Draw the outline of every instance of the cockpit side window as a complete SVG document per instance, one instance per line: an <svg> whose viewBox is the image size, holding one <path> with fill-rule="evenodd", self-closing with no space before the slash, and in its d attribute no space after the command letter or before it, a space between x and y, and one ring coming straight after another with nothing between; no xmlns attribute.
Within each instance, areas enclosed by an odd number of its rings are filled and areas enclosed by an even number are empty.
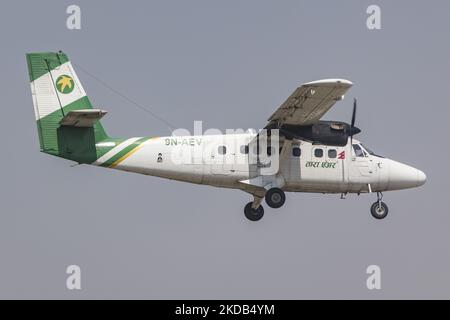
<svg viewBox="0 0 450 320"><path fill-rule="evenodd" d="M365 155L361 147L357 144L353 144L353 149L356 156L357 157L365 157Z"/></svg>

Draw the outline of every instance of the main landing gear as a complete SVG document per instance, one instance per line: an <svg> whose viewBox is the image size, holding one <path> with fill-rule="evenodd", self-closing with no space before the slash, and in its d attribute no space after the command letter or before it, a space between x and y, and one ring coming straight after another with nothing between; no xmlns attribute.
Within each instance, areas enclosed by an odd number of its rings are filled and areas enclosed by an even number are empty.
<svg viewBox="0 0 450 320"><path fill-rule="evenodd" d="M385 203L381 201L383 197L383 195L381 192L377 192L377 201L374 203L372 205L370 209L372 216L377 219L384 219L388 214L388 207Z"/></svg>
<svg viewBox="0 0 450 320"><path fill-rule="evenodd" d="M244 213L247 219L251 221L258 221L263 217L264 213L264 209L261 204L263 198L254 196L254 201L247 204L244 209ZM284 191L278 188L271 188L266 192L265 196L265 200L268 206L272 208L280 208L285 203L286 197Z"/></svg>
<svg viewBox="0 0 450 320"><path fill-rule="evenodd" d="M284 204L286 199L284 191L278 188L272 188L267 191L265 196L265 200L268 206L272 208L280 208Z"/></svg>
<svg viewBox="0 0 450 320"><path fill-rule="evenodd" d="M264 213L264 208L259 204L255 209L253 205L254 203L255 202L250 202L245 206L244 211L244 213L247 219L248 219L251 221L257 221L261 219L263 217Z"/></svg>

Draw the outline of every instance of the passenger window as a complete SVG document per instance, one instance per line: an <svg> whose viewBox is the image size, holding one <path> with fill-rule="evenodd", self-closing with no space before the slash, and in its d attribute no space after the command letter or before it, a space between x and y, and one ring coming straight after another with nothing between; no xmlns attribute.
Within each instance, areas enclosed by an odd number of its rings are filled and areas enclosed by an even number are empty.
<svg viewBox="0 0 450 320"><path fill-rule="evenodd" d="M365 156L363 151L359 145L357 144L353 144L353 147L356 157L363 157Z"/></svg>
<svg viewBox="0 0 450 320"><path fill-rule="evenodd" d="M323 157L323 149L319 148L318 148L314 150L314 155L316 158L320 158Z"/></svg>
<svg viewBox="0 0 450 320"><path fill-rule="evenodd" d="M337 157L337 153L336 149L331 149L329 150L328 151L328 158L335 158Z"/></svg>
<svg viewBox="0 0 450 320"><path fill-rule="evenodd" d="M225 155L226 153L226 147L224 146L219 146L218 149L218 153L221 155Z"/></svg>
<svg viewBox="0 0 450 320"><path fill-rule="evenodd" d="M240 149L241 154L248 154L249 150L249 146L247 145L242 145L241 144Z"/></svg>
<svg viewBox="0 0 450 320"><path fill-rule="evenodd" d="M292 155L295 157L300 157L301 155L301 149L298 147L294 147L292 150Z"/></svg>

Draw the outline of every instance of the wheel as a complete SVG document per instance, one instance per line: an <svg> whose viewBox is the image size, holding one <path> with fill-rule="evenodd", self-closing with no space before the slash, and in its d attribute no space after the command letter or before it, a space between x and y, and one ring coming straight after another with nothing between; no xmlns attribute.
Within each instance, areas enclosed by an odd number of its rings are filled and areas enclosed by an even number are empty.
<svg viewBox="0 0 450 320"><path fill-rule="evenodd" d="M378 202L373 203L370 209L372 216L377 219L384 219L388 214L388 207L385 203L380 201L381 202L376 201Z"/></svg>
<svg viewBox="0 0 450 320"><path fill-rule="evenodd" d="M264 209L261 205L256 209L252 208L252 202L250 202L245 206L244 211L246 218L250 220L251 221L257 221L261 219L263 217L264 213Z"/></svg>
<svg viewBox="0 0 450 320"><path fill-rule="evenodd" d="M285 203L285 199L286 199L284 191L278 188L272 188L267 191L265 196L265 200L268 206L272 208L280 208Z"/></svg>

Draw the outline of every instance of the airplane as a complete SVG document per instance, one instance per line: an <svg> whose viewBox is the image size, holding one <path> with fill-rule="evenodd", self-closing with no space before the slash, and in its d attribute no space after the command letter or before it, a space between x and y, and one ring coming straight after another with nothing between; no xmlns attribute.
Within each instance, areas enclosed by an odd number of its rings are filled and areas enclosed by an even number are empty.
<svg viewBox="0 0 450 320"><path fill-rule="evenodd" d="M377 219L384 219L388 213L388 206L382 200L383 192L418 187L427 182L425 173L408 165L377 155L353 136L362 131L355 126L356 109L357 103L354 99L351 123L321 120L322 116L338 101L342 100L353 83L343 79L327 79L301 84L269 118L263 130L221 135L188 135L184 136L115 138L108 135L99 120L108 112L93 107L66 54L60 51L26 54L41 152L76 162L197 184L242 190L254 198L244 207L244 216L251 221L258 221L264 216L263 199L270 208L280 209L286 201L286 192L339 194L343 197L348 194L377 193L377 200L370 206L370 214Z"/></svg>

